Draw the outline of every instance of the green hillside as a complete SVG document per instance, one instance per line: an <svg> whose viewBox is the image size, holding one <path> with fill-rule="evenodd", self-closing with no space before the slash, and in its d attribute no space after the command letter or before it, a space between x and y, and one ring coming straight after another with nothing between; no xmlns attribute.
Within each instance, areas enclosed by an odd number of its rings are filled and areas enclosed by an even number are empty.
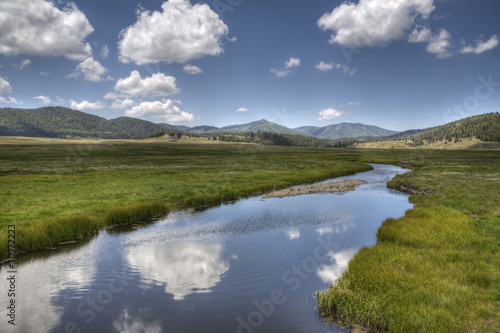
<svg viewBox="0 0 500 333"><path fill-rule="evenodd" d="M467 138L474 137L482 141L493 141L500 142L500 112L495 112L469 117L440 126L420 131L410 131L399 133L393 136L386 137L380 140L411 140L415 146L420 146L426 144L430 144L442 141L456 142L463 138Z"/></svg>
<svg viewBox="0 0 500 333"><path fill-rule="evenodd" d="M259 131L264 132L268 132L280 134L286 134L305 135L303 134L309 135L306 133L302 133L296 130L268 121L264 119L260 119L262 120L255 121L247 124L226 126L221 128L220 130L228 132L234 132L238 133L249 132L255 132Z"/></svg>
<svg viewBox="0 0 500 333"><path fill-rule="evenodd" d="M56 137L63 138L79 137L88 138L117 139L140 139L145 138L154 133L164 131L163 127L157 124L133 118L125 117L110 120L94 115L62 107L44 107L36 109L24 109L4 108L0 109L0 136Z"/></svg>
<svg viewBox="0 0 500 333"><path fill-rule="evenodd" d="M370 136L386 136L396 134L397 132L381 128L376 126L357 123L341 123L339 124L335 124L322 127L311 126L307 126L296 128L296 130L301 132L302 134L311 135L319 138L333 140L343 138L365 137Z"/></svg>

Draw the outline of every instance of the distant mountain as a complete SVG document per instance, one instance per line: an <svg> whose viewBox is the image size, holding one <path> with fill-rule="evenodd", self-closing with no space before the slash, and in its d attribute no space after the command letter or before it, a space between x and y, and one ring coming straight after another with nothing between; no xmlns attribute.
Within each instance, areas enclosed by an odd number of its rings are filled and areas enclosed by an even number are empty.
<svg viewBox="0 0 500 333"><path fill-rule="evenodd" d="M381 128L376 126L357 123L341 123L339 124L335 124L322 127L309 126L299 127L294 129L304 134L314 136L318 138L334 140L342 138L348 138L372 136L387 136L395 134L399 132Z"/></svg>
<svg viewBox="0 0 500 333"><path fill-rule="evenodd" d="M161 126L166 133L178 132L182 132L183 133L189 130L191 128L187 126L178 125L174 125L163 123L156 124L160 126Z"/></svg>
<svg viewBox="0 0 500 333"><path fill-rule="evenodd" d="M0 136L7 136L51 137L79 137L113 139L139 139L146 138L153 133L164 131L163 127L157 124L133 118L125 117L109 120L101 117L62 107L45 107L36 109L24 109L4 108L0 109Z"/></svg>
<svg viewBox="0 0 500 333"><path fill-rule="evenodd" d="M116 125L120 128L125 132L132 136L141 137L157 132L165 132L165 128L159 124L156 124L151 122L129 117L120 117L118 118L107 121L110 123Z"/></svg>
<svg viewBox="0 0 500 333"><path fill-rule="evenodd" d="M208 133L217 133L222 131L217 127L211 126L202 125L204 126L196 126L192 128L187 129L185 132L188 133L195 133L199 134Z"/></svg>
<svg viewBox="0 0 500 333"><path fill-rule="evenodd" d="M245 124L233 125L221 127L222 128L211 126L197 126L189 129L184 132L189 133L204 134L227 133L233 133L256 132L260 131L263 132L270 132L280 134L286 134L303 135L305 134L300 132L278 124L262 119L260 120Z"/></svg>
<svg viewBox="0 0 500 333"><path fill-rule="evenodd" d="M220 130L228 132L238 133L245 132L255 132L259 131L266 132L270 132L280 134L288 134L303 135L305 134L300 132L278 124L262 119L260 120L249 123L240 125L234 125L222 127Z"/></svg>

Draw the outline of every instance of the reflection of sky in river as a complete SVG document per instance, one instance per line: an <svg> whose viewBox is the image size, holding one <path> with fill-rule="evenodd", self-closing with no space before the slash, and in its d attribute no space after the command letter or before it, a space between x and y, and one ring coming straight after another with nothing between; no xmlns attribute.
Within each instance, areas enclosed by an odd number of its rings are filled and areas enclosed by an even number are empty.
<svg viewBox="0 0 500 333"><path fill-rule="evenodd" d="M20 260L18 279L18 303L16 332L64 332L68 324L73 323L84 332L191 332L206 331L235 332L238 326L237 318L247 319L256 309L254 302L268 300L273 289L281 290L286 300L255 332L324 332L333 330L318 322L313 293L339 278L359 248L375 244L375 232L385 218L402 216L405 210L411 208L406 195L387 189L384 183L402 170L392 166L376 166L374 171L336 179L366 179L369 184L359 186L356 191L342 194L315 194L262 200L259 196L200 211L188 211L174 212L155 224L141 227L137 230L104 231L89 242L73 249L65 248L53 252L26 256ZM109 293L109 284L117 277L125 280L125 288L115 293ZM106 294L112 295L94 311L87 301ZM6 291L6 266L1 266L0 289ZM0 332L8 332L7 320L0 322ZM324 242L330 242L330 248L315 252ZM7 304L6 293L1 293L0 304Z"/></svg>
<svg viewBox="0 0 500 333"><path fill-rule="evenodd" d="M229 268L229 262L222 258L223 245L219 244L214 244L183 240L152 246L146 246L139 248L135 248L127 254L127 258L131 266L139 271L146 286L152 283L165 285L165 292L173 294L175 300L182 300L186 295L194 293L206 293L220 281L221 277Z"/></svg>

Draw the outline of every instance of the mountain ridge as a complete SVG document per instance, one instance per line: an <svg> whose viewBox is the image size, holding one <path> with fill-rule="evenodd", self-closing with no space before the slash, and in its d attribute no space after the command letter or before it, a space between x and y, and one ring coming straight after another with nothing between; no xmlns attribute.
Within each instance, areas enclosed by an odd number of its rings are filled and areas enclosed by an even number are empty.
<svg viewBox="0 0 500 333"><path fill-rule="evenodd" d="M174 125L163 123L157 123L130 117L120 117L110 120L91 114L58 106L32 109L0 108L0 135L9 136L56 137L91 137L109 139L142 139L161 132L167 133L178 132L189 134L243 133L248 132L270 132L280 134L285 134L309 136L326 139L335 139L345 137L353 137L353 132L358 136L375 136L381 133L392 134L398 132L386 130L372 125L345 123L330 125L324 127L306 126L294 129L262 119L249 123L219 127L205 125L192 127ZM340 126L345 128L342 134L332 134L332 129ZM303 129L309 127L318 130L318 136ZM351 129L346 131L345 127Z"/></svg>
<svg viewBox="0 0 500 333"><path fill-rule="evenodd" d="M412 140L414 145L420 145L424 142L432 142L442 140L452 141L462 137L470 137L474 136L483 141L500 141L500 113L487 113L465 118L442 125L420 130L409 130L401 132L392 131L375 126L358 123L345 123L333 124L322 127L314 126L303 126L292 129L263 119L244 124L224 126L220 128L208 125L191 127L186 126L152 122L130 117L121 117L110 120L91 114L58 106L33 109L0 108L0 136L54 137L65 138L74 138L78 137L110 139L140 139L176 132L187 134L205 135L231 133L267 132L279 135L299 135L317 139L340 140L345 144L357 141Z"/></svg>

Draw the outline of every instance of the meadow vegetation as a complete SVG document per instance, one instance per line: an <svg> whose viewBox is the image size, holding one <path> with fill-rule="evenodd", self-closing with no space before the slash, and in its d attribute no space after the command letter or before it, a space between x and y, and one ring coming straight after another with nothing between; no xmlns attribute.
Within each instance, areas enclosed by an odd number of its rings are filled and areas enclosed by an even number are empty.
<svg viewBox="0 0 500 333"><path fill-rule="evenodd" d="M334 154L325 154L326 150L241 144L192 144L187 140L182 144L158 140L145 140L141 142L123 141L103 141L99 143L53 142L47 144L39 141L34 144L13 144L11 139L10 143L0 144L0 195L2 204L0 210L0 257L5 258L7 254L7 226L15 223L17 234L16 245L18 251L29 251L50 247L59 242L86 236L105 226L146 221L153 217L166 214L168 210L212 205L298 184L307 183L368 170L370 166L353 161L345 161Z"/></svg>
<svg viewBox="0 0 500 333"><path fill-rule="evenodd" d="M123 141L62 141L42 142L6 140L1 139L0 150L0 257L7 256L7 225L15 223L17 232L16 245L18 251L28 251L50 247L59 242L84 237L105 226L146 221L175 209L212 205L291 186L369 170L370 166L362 163L384 163L407 166L413 171L396 177L387 185L394 188L412 188L421 193L409 198L416 206L400 219L389 219L383 223L376 236L378 241L375 246L361 249L351 262L342 277L327 290L318 292L318 306L322 315L349 324L360 324L374 331L405 332L498 332L500 328L500 195L500 155L496 150L324 149L267 146L250 144L200 144L209 141L171 143L165 140Z"/></svg>
<svg viewBox="0 0 500 333"><path fill-rule="evenodd" d="M395 153L412 165L413 172L397 176L389 183L389 187L398 188L404 183L427 195L416 194L409 198L416 206L400 219L387 219L377 233L377 245L361 249L349 264L348 270L327 290L318 292L318 306L323 315L348 324L361 324L376 332L497 332L500 328L500 263L499 259L500 231L500 153L493 151L422 151L418 154L400 151L379 151L380 155L388 156Z"/></svg>

